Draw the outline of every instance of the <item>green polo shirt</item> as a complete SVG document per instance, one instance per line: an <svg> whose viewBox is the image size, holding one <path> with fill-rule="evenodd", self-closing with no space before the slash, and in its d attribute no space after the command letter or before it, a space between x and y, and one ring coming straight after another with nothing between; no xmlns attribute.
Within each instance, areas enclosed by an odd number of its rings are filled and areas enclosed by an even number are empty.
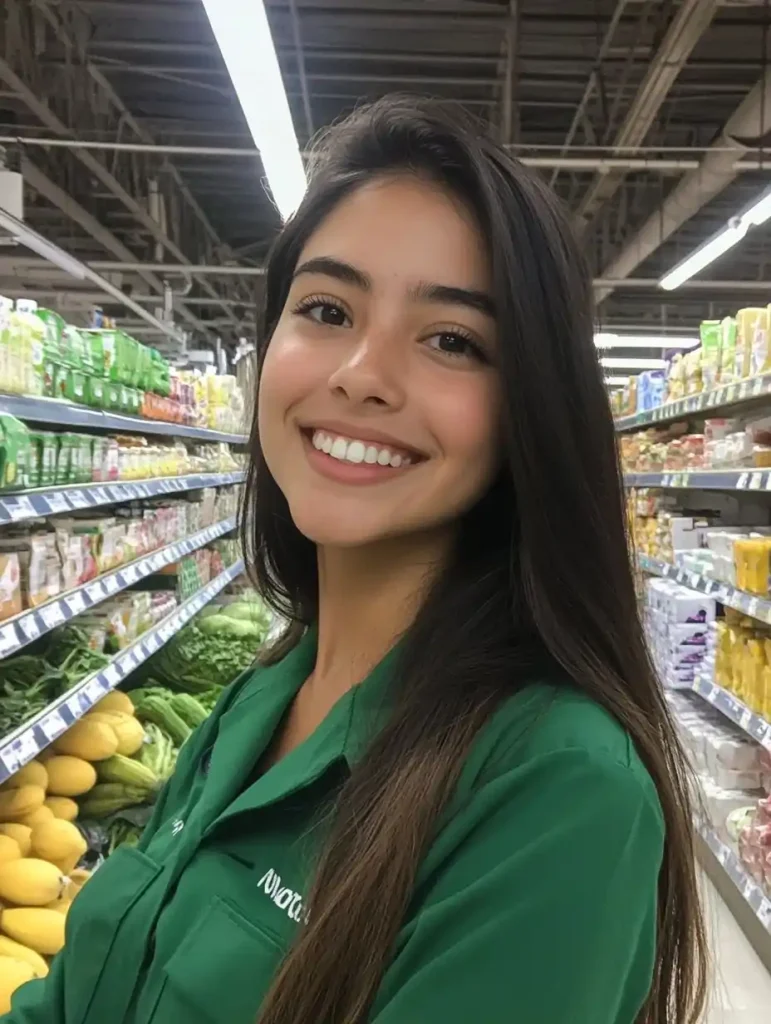
<svg viewBox="0 0 771 1024"><path fill-rule="evenodd" d="M656 935L657 880L662 856L663 824L655 789L624 731L608 714L572 688L542 681L511 697L492 718L471 750L434 841L420 867L412 899L369 1018L375 1024L633 1024L651 983ZM16 993L6 1024L253 1024L276 968L304 917L304 901L320 840L319 821L357 757L384 719L397 652L391 652L370 677L343 697L309 739L258 778L254 768L315 660L315 637L311 634L283 661L238 680L185 747L138 849L119 849L85 886L68 916L66 946L45 981L32 981Z"/></svg>

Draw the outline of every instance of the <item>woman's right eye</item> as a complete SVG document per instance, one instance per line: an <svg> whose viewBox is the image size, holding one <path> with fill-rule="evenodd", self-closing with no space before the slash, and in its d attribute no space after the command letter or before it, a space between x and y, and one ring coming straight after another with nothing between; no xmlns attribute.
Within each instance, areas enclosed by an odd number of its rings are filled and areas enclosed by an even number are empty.
<svg viewBox="0 0 771 1024"><path fill-rule="evenodd" d="M305 317L325 326L342 327L347 327L351 326L350 318L340 306L330 302L317 300L299 305L296 312Z"/></svg>

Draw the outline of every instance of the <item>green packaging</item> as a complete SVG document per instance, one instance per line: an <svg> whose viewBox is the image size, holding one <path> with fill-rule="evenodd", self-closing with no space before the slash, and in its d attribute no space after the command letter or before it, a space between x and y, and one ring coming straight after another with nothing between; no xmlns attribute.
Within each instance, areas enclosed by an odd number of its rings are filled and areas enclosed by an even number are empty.
<svg viewBox="0 0 771 1024"><path fill-rule="evenodd" d="M141 393L135 388L128 388L128 405L127 412L133 415L138 415L141 407Z"/></svg>
<svg viewBox="0 0 771 1024"><path fill-rule="evenodd" d="M701 322L699 329L702 355L701 359L703 390L711 390L716 386L720 378L721 362L721 344L722 340L721 323L717 320L706 320Z"/></svg>
<svg viewBox="0 0 771 1024"><path fill-rule="evenodd" d="M39 431L36 436L40 439L41 450L40 459L40 487L54 486L56 480L56 465L58 445L57 436L51 432Z"/></svg>
<svg viewBox="0 0 771 1024"><path fill-rule="evenodd" d="M75 462L74 451L79 449L76 439L76 435L68 432L57 435L58 442L55 478L55 485L65 485L77 482L74 478L75 472Z"/></svg>
<svg viewBox="0 0 771 1024"><path fill-rule="evenodd" d="M105 384L104 380L92 374L88 374L85 378L85 393L86 403L90 406L96 408L103 408L105 403Z"/></svg>
<svg viewBox="0 0 771 1024"><path fill-rule="evenodd" d="M64 397L68 398L69 400L80 404L84 404L86 399L86 377L84 373L74 368L68 368L66 375L64 389Z"/></svg>
<svg viewBox="0 0 771 1024"><path fill-rule="evenodd" d="M67 386L67 376L70 369L62 363L57 363L53 365L53 378L52 397L63 400L66 396Z"/></svg>
<svg viewBox="0 0 771 1024"><path fill-rule="evenodd" d="M721 323L721 346L720 379L721 384L731 383L737 379L735 365L737 329L736 319L731 316L726 316Z"/></svg>
<svg viewBox="0 0 771 1024"><path fill-rule="evenodd" d="M105 389L105 397L106 395L105 408L106 408L112 411L120 411L120 385L110 382L108 382Z"/></svg>
<svg viewBox="0 0 771 1024"><path fill-rule="evenodd" d="M77 482L86 483L92 483L94 478L93 469L93 443L91 435L78 435L79 456L76 471L78 478Z"/></svg>
<svg viewBox="0 0 771 1024"><path fill-rule="evenodd" d="M45 324L45 358L57 361L62 357L62 335L67 322L56 312L45 308L37 308L35 315Z"/></svg>
<svg viewBox="0 0 771 1024"><path fill-rule="evenodd" d="M0 412L0 489L21 489L27 485L29 454L29 431L25 424L10 414Z"/></svg>

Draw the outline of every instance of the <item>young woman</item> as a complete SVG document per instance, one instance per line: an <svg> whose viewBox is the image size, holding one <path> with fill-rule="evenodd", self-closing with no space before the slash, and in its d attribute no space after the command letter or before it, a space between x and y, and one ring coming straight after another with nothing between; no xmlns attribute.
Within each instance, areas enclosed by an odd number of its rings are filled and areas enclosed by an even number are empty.
<svg viewBox="0 0 771 1024"><path fill-rule="evenodd" d="M545 186L494 144L428 103L395 97L361 110L330 133L301 208L281 233L268 264L259 392L244 528L249 562L264 593L290 624L267 665L237 681L186 748L138 850L120 849L95 875L71 909L66 947L46 979L19 990L5 1024L523 1024L687 1024L697 1019L703 993L703 951L685 774L680 749L648 659L637 612L611 418L594 348L590 279L566 221Z"/></svg>

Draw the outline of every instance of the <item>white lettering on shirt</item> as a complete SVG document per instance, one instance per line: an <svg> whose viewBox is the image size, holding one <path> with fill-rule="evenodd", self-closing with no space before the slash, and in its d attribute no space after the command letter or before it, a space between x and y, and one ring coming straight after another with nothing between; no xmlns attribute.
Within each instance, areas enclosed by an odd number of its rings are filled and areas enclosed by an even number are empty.
<svg viewBox="0 0 771 1024"><path fill-rule="evenodd" d="M304 907L302 894L296 892L290 888L282 885L280 876L273 869L269 869L258 882L258 888L262 889L271 899L278 908L285 912L290 919L298 923L303 920Z"/></svg>

